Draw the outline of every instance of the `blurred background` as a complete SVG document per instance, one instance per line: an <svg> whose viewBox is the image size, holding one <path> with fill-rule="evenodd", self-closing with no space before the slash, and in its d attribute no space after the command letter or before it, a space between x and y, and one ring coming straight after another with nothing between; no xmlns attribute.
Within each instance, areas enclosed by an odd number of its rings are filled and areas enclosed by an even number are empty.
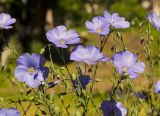
<svg viewBox="0 0 160 116"><path fill-rule="evenodd" d="M113 12L117 12L128 20L131 21L136 18L139 20L145 20L148 10L153 10L158 13L159 11L158 7L160 3L156 0L64 0L29 0L0 0L0 12L3 12L11 14L11 16L17 19L17 21L13 29L3 31L5 36L8 41L12 41L14 39L10 39L10 37L15 38L17 39L18 43L20 43L23 52L38 52L39 49L47 43L46 37L45 34L47 30L52 28L58 25L65 25L69 28L73 28L75 29L81 34L82 31L86 32L85 25L85 21L87 20L91 20L94 16L103 14L103 10L107 9L108 11ZM1 43L1 48L3 47Z"/></svg>
<svg viewBox="0 0 160 116"><path fill-rule="evenodd" d="M14 81L12 79L14 72L15 64L17 56L13 53L16 51L18 55L20 55L25 52L34 53L32 52L39 53L43 47L49 43L46 38L45 34L47 30L51 29L58 25L66 25L68 29L75 29L80 35L81 39L81 43L87 45L92 44L98 46L99 37L96 35L87 32L85 25L86 20L92 20L93 16L102 15L104 10L108 10L110 13L117 12L127 20L131 23L131 27L127 30L122 30L124 33L124 40L128 49L133 52L139 53L142 49L140 42L142 37L145 37L145 32L146 26L142 25L147 23L146 16L148 12L153 11L158 14L160 13L160 0L0 0L0 13L4 12L9 14L17 20L12 29L7 30L3 30L3 35L8 43L10 48L13 48L13 51L5 46L4 42L0 40L0 60L2 69L5 69L0 74L0 96L14 95L17 90L13 91L13 89L9 81ZM111 76L111 66L107 64L100 64L97 77L104 81L96 84L95 90L104 92L111 88L111 81L109 77ZM113 44L113 40L109 40L103 52L108 56L112 55L111 54L111 48ZM61 66L62 65L58 55L55 52L52 48L52 55L54 58L54 63ZM141 78L135 79L136 83L141 83L141 86L145 86L146 82L144 80L145 76L141 74ZM68 59L69 53L72 49L72 45L70 48L66 49L66 59ZM158 34L154 28L152 28L154 37L157 38ZM49 57L47 48L44 54L47 59ZM73 68L73 72L75 71L74 66L68 61L70 67ZM120 42L117 41L117 45L119 45L119 51L121 48ZM143 62L144 59L141 55L140 58ZM156 48L154 45L153 48L154 49L156 54ZM156 44L156 38L153 44Z"/></svg>

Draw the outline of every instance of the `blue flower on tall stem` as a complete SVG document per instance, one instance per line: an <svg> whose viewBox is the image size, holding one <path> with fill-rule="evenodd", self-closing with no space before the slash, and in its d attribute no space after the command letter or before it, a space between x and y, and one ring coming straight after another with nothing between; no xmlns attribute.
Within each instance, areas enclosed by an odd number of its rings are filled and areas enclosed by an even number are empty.
<svg viewBox="0 0 160 116"><path fill-rule="evenodd" d="M118 70L119 73L122 74L126 74L130 76L131 78L135 78L137 77L139 73L143 73L144 72L145 64L142 62L137 62L138 57L137 54L134 54L128 51L122 51L118 52L114 55L111 57L111 61L115 66Z"/></svg>
<svg viewBox="0 0 160 116"><path fill-rule="evenodd" d="M80 42L80 40L79 36L75 30L68 30L68 32L65 26L58 26L53 29L48 31L46 34L48 40L53 43L58 47L63 48L67 48L69 44L76 44Z"/></svg>
<svg viewBox="0 0 160 116"><path fill-rule="evenodd" d="M104 116L126 116L127 114L127 109L125 108L124 107L122 103L118 102L117 102L114 100L108 101L110 100L106 100L102 102L104 103L101 104L101 108L104 114Z"/></svg>
<svg viewBox="0 0 160 116"><path fill-rule="evenodd" d="M103 17L99 16L95 17L92 19L92 22L88 21L87 20L85 24L89 32L94 33L96 33L100 35L105 35L109 33L110 31L110 27L109 29L110 24L108 23L106 23L105 19Z"/></svg>
<svg viewBox="0 0 160 116"><path fill-rule="evenodd" d="M160 80L156 82L154 86L155 88L155 93L159 94L160 92Z"/></svg>
<svg viewBox="0 0 160 116"><path fill-rule="evenodd" d="M0 29L9 29L13 27L11 25L16 22L16 19L14 18L10 18L12 17L8 14L4 13L0 13Z"/></svg>
<svg viewBox="0 0 160 116"><path fill-rule="evenodd" d="M8 109L4 108L3 108L1 109L0 110L0 116L20 116L20 112L17 110L13 108Z"/></svg>
<svg viewBox="0 0 160 116"><path fill-rule="evenodd" d="M20 56L17 60L17 67L15 69L14 73L16 77L20 82L24 82L27 85L33 88L38 87L48 76L49 69L46 67L44 65L46 61L44 57L42 55L33 53L31 56L29 53L24 53L24 54Z"/></svg>
<svg viewBox="0 0 160 116"><path fill-rule="evenodd" d="M127 20L126 22L124 17L120 17L118 13L116 13L110 14L106 9L104 12L104 17L107 23L109 23L112 27L117 29L120 28L127 28L131 25L130 24Z"/></svg>
<svg viewBox="0 0 160 116"><path fill-rule="evenodd" d="M160 17L156 15L156 14L152 12L153 13L149 13L147 17L148 21L158 30L160 30Z"/></svg>
<svg viewBox="0 0 160 116"><path fill-rule="evenodd" d="M86 89L87 84L91 82L91 78L88 76L81 76L83 77L79 77L74 80L73 79L73 84L76 91L78 90L78 88Z"/></svg>
<svg viewBox="0 0 160 116"><path fill-rule="evenodd" d="M89 65L96 64L98 62L103 62L107 61L107 59L103 53L100 53L100 51L97 47L93 46L89 45L91 46L87 46L85 49L82 45L80 45L75 49L74 49L70 56L70 60L73 60L79 62L84 62Z"/></svg>

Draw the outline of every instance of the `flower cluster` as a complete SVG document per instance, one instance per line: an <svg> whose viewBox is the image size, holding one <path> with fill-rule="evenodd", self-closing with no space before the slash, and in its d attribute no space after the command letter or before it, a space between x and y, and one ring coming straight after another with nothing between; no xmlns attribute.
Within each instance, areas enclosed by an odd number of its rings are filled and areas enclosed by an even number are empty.
<svg viewBox="0 0 160 116"><path fill-rule="evenodd" d="M96 64L98 68L98 62L110 62L117 70L117 72L121 78L126 76L132 79L136 78L139 74L144 72L145 66L144 62L137 62L138 58L138 55L133 53L129 51L119 51L114 54L108 58L102 53L102 49L95 46L91 45L85 47L81 45L77 45L72 51L70 55L70 60L78 62L78 64L84 63L86 66L91 67ZM24 83L28 86L32 88L41 87L42 83L47 83L47 88L51 88L63 81L60 79L57 81L48 83L46 80L49 74L49 68L45 66L46 60L41 54L37 54L35 53L31 54L27 53L23 53L17 60L17 66L14 72L15 76L19 81ZM125 21L125 18L119 16L118 13L109 14L108 11L104 11L104 16L98 16L93 18L92 21L86 21L86 25L88 32L95 33L101 36L105 37L104 35L109 34L111 29L128 28L131 24L127 21ZM78 44L80 43L80 38L76 31L71 29L72 30L67 30L66 26L61 25L54 28L46 32L46 36L49 42L50 42L59 48L67 48L71 45ZM101 106L104 116L108 116L112 115L117 116L123 116L127 115L127 110L121 102L117 102L111 97L110 100L106 100L102 102ZM69 72L70 80L73 85L73 89L77 92L79 90L86 90L88 84L92 82L96 78L90 78L93 76L88 76L80 74L77 75L75 79L76 80L72 79L72 76ZM11 24L15 23L15 19L10 17L10 15L2 13L0 16L0 28L5 29L12 28ZM12 108L8 109L4 108L0 110L0 116L20 116L20 114L17 110ZM159 30L158 24L159 19L154 14L148 15L148 20ZM155 92L160 94L160 80L155 85ZM82 94L76 93L77 96ZM65 63L67 71L69 71ZM96 72L93 75L95 76Z"/></svg>
<svg viewBox="0 0 160 116"><path fill-rule="evenodd" d="M107 11L104 11L104 17L100 16L94 17L92 20L92 22L88 21L86 21L86 26L89 32L94 33L96 33L100 35L105 35L109 34L110 30L110 26L111 26L116 29L121 28L127 28L131 25L130 24L127 20L126 22L124 17L120 17L118 13L115 13L111 14Z"/></svg>

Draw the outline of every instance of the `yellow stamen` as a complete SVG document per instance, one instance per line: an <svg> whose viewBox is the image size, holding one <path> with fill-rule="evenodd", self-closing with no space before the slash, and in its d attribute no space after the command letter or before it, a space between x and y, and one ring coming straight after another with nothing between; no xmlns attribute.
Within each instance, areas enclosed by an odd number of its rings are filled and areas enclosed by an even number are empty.
<svg viewBox="0 0 160 116"><path fill-rule="evenodd" d="M28 70L29 73L32 74L36 71L35 70L33 67L30 67Z"/></svg>
<svg viewBox="0 0 160 116"><path fill-rule="evenodd" d="M128 68L129 67L123 67L122 70L123 72L127 72Z"/></svg>
<svg viewBox="0 0 160 116"><path fill-rule="evenodd" d="M98 34L99 33L103 31L101 29L97 29Z"/></svg>
<svg viewBox="0 0 160 116"><path fill-rule="evenodd" d="M61 38L60 43L64 45L66 42L63 38L62 40Z"/></svg>

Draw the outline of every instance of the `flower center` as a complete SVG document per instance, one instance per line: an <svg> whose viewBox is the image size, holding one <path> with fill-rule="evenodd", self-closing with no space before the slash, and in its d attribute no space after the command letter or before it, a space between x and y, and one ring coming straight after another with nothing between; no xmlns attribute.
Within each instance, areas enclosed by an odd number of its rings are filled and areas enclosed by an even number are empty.
<svg viewBox="0 0 160 116"><path fill-rule="evenodd" d="M63 39L61 39L60 42L60 44L64 44L63 45L67 42Z"/></svg>
<svg viewBox="0 0 160 116"><path fill-rule="evenodd" d="M98 34L99 33L103 31L101 29L97 29Z"/></svg>
<svg viewBox="0 0 160 116"><path fill-rule="evenodd" d="M28 70L29 73L32 74L36 71L35 70L33 67L30 67Z"/></svg>
<svg viewBox="0 0 160 116"><path fill-rule="evenodd" d="M127 66L123 67L122 70L123 72L127 72L128 68Z"/></svg>
<svg viewBox="0 0 160 116"><path fill-rule="evenodd" d="M124 66L122 69L123 72L127 72L128 68L127 66Z"/></svg>

